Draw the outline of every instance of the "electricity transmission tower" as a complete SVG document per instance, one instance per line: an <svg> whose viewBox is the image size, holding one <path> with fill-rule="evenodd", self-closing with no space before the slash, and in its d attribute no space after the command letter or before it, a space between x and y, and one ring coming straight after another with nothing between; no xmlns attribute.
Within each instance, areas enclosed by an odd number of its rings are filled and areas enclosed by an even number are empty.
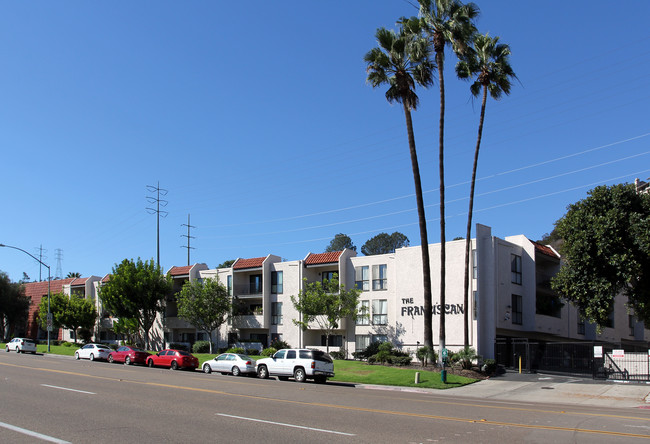
<svg viewBox="0 0 650 444"><path fill-rule="evenodd" d="M46 249L43 249L42 244L40 246L35 248L36 249L36 253L38 257L39 265L39 282L43 281L42 280L42 262L48 258L43 254L48 252Z"/></svg>
<svg viewBox="0 0 650 444"><path fill-rule="evenodd" d="M157 214L157 266L160 267L160 258L159 237L160 217L166 217L168 214L168 212L160 209L161 206L165 207L168 203L168 201L160 198L161 194L163 196L167 195L168 190L159 188L159 181L156 186L149 185L145 186L150 193L156 193L156 197L150 196L145 197L150 204L156 203L156 208L151 208L147 207L146 209L149 214Z"/></svg>
<svg viewBox="0 0 650 444"><path fill-rule="evenodd" d="M63 277L62 268L63 250L59 248L55 249L55 257L57 261L57 265L56 270L55 279L59 279Z"/></svg>
<svg viewBox="0 0 650 444"><path fill-rule="evenodd" d="M187 224L181 224L181 226L183 226L187 227L187 235L181 235L181 237L186 237L187 239L187 246L181 246L181 248L187 248L187 264L189 267L190 263L190 250L195 248L190 246L190 239L195 239L195 237L194 236L190 236L190 229L193 228L197 228L194 226L190 225L190 214L188 214L188 220Z"/></svg>

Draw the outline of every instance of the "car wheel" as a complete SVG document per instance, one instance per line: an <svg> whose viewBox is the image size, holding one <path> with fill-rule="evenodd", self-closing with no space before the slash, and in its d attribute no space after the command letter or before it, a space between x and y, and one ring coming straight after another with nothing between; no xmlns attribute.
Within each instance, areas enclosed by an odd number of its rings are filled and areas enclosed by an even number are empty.
<svg viewBox="0 0 650 444"><path fill-rule="evenodd" d="M150 358L147 362L148 367L153 368L154 366L154 361L151 359Z"/></svg>
<svg viewBox="0 0 650 444"><path fill-rule="evenodd" d="M130 365L131 363L131 359L128 355L125 359L125 365Z"/></svg>
<svg viewBox="0 0 650 444"><path fill-rule="evenodd" d="M108 362L110 363L114 363L114 359L112 355L109 355L108 358Z"/></svg>
<svg viewBox="0 0 650 444"><path fill-rule="evenodd" d="M267 379L269 376L267 367L265 365L261 365L257 370L257 374L260 379Z"/></svg>
<svg viewBox="0 0 650 444"><path fill-rule="evenodd" d="M94 359L94 354L91 353L89 357L90 362L91 361L94 361L95 357Z"/></svg>
<svg viewBox="0 0 650 444"><path fill-rule="evenodd" d="M171 369L174 370L178 370L178 365L177 361L172 361L171 365Z"/></svg>
<svg viewBox="0 0 650 444"><path fill-rule="evenodd" d="M315 382L319 384L323 384L326 383L327 378L324 376L316 376L315 378Z"/></svg>
<svg viewBox="0 0 650 444"><path fill-rule="evenodd" d="M235 376L239 376L241 375L241 371L240 371L239 367L235 366L232 369L232 375Z"/></svg>
<svg viewBox="0 0 650 444"><path fill-rule="evenodd" d="M203 366L203 372L206 374L210 374L212 371L210 365L207 363L206 362Z"/></svg>
<svg viewBox="0 0 650 444"><path fill-rule="evenodd" d="M22 352L20 350L17 346L16 349L16 353L18 353L18 354Z"/></svg>
<svg viewBox="0 0 650 444"><path fill-rule="evenodd" d="M296 382L301 382L299 383L305 382L306 378L306 375L304 369L299 367L294 370L294 378Z"/></svg>
<svg viewBox="0 0 650 444"><path fill-rule="evenodd" d="M78 360L80 359L79 353L77 352L75 352L75 359Z"/></svg>
<svg viewBox="0 0 650 444"><path fill-rule="evenodd" d="M9 348L7 345L5 348L6 352L9 352Z"/></svg>

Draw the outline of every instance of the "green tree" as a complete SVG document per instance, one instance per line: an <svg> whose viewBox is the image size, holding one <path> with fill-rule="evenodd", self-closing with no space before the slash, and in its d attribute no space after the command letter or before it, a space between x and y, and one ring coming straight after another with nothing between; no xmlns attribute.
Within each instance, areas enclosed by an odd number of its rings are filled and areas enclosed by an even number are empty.
<svg viewBox="0 0 650 444"><path fill-rule="evenodd" d="M431 44L435 53L435 59L438 71L438 78L440 97L439 128L439 166L440 222L440 265L440 304L443 308L446 303L446 249L445 226L445 193L444 170L444 130L445 108L444 57L445 47L450 46L458 53L463 53L468 44L470 38L476 31L473 21L478 15L478 8L474 3L463 4L457 0L418 0L420 5L420 15L424 24L425 33L429 36ZM445 315L445 309L440 312L440 350L444 349L446 340ZM427 311L425 306L426 317L432 316L432 312Z"/></svg>
<svg viewBox="0 0 650 444"><path fill-rule="evenodd" d="M402 104L405 116L408 140L416 197L420 235L423 273L423 287L424 309L426 313L432 313L431 280L427 228L420 175L411 112L417 109L419 99L415 91L416 84L427 87L433 83L432 71L435 67L430 58L430 51L426 40L417 36L419 31L408 33L403 26L398 33L381 28L376 31L376 38L379 46L366 53L364 60L367 64L368 82L374 87L389 85L384 97L391 103L396 102ZM430 315L424 317L424 345L432 346L432 320ZM419 21L412 19L413 27Z"/></svg>
<svg viewBox="0 0 650 444"><path fill-rule="evenodd" d="M227 288L216 279L209 278L201 282L197 280L189 281L184 284L182 290L177 294L178 316L191 324L198 329L206 332L210 338L213 332L217 331L217 344L218 342L218 330L225 320L231 309L231 302ZM212 342L210 339L210 353L212 353Z"/></svg>
<svg viewBox="0 0 650 444"><path fill-rule="evenodd" d="M75 341L77 341L78 333L79 328L91 330L95 325L98 315L97 310L96 310L92 301L78 295L72 294L67 300L65 304L63 314L61 320L62 325L66 328L74 331Z"/></svg>
<svg viewBox="0 0 650 444"><path fill-rule="evenodd" d="M227 260L217 266L217 268L230 268L234 264L235 260Z"/></svg>
<svg viewBox="0 0 650 444"><path fill-rule="evenodd" d="M113 331L124 338L124 336L129 344L136 344L140 342L140 334L139 336L140 328L137 319L133 318L119 318L113 325Z"/></svg>
<svg viewBox="0 0 650 444"><path fill-rule="evenodd" d="M65 313L67 306L68 295L61 293L50 294L50 312L52 315L52 325L54 332L60 328L65 327ZM47 327L48 301L47 297L43 297L39 305L38 322L41 328L45 330Z"/></svg>
<svg viewBox="0 0 650 444"><path fill-rule="evenodd" d="M100 287L99 295L106 309L115 316L136 319L144 332L145 342L145 347L150 350L149 333L158 314L163 312L166 297L172 294L172 287L171 278L165 275L153 259L144 263L139 257L137 261L125 259L121 263L114 266L109 280Z"/></svg>
<svg viewBox="0 0 650 444"><path fill-rule="evenodd" d="M564 242L561 248L563 263L559 272L551 281L552 288L577 307L586 318L601 327L607 324L608 318L613 311L616 295L621 294L628 296L628 305L634 312L637 318L647 325L650 321L650 194L637 194L634 185L621 184L610 186L599 186L590 191L585 199L569 206L567 212L556 224L556 230Z"/></svg>
<svg viewBox="0 0 650 444"><path fill-rule="evenodd" d="M6 273L0 271L0 338L6 339L11 338L19 325L24 324L27 318L30 301L30 299L24 295L24 287L16 283L12 283Z"/></svg>
<svg viewBox="0 0 650 444"><path fill-rule="evenodd" d="M350 237L342 233L338 233L340 234L336 234L328 246L326 247L325 252L330 252L341 251L347 248L356 251L356 247L353 243Z"/></svg>
<svg viewBox="0 0 650 444"><path fill-rule="evenodd" d="M307 283L306 278L304 288L297 297L292 295L291 300L296 310L301 313L302 319L292 321L304 330L308 329L310 323L315 322L325 332L327 351L329 353L329 339L334 330L338 329L340 320L346 318L356 319L359 296L361 292L355 289L347 290L343 285L339 285L338 276L335 274L332 280L325 279L321 282Z"/></svg>
<svg viewBox="0 0 650 444"><path fill-rule="evenodd" d="M409 239L403 234L399 232L395 232L390 235L386 233L380 233L367 241L361 248L361 251L365 256L392 253L394 253L397 248L405 247L409 245Z"/></svg>
<svg viewBox="0 0 650 444"><path fill-rule="evenodd" d="M77 272L69 272L66 276L66 278L79 278L81 277L81 273Z"/></svg>
<svg viewBox="0 0 650 444"><path fill-rule="evenodd" d="M464 346L466 350L469 346L469 285L470 281L469 270L469 264L474 197L477 167L482 136L488 92L493 99L497 100L504 94L509 95L511 87L511 80L516 77L509 60L511 53L508 45L499 43L499 37L492 38L487 34L475 34L472 39L473 49L465 51L461 59L456 66L456 73L460 79L475 79L470 88L471 93L475 98L482 94L482 99L477 138L474 156L470 189L468 217L467 221L465 257L464 292Z"/></svg>

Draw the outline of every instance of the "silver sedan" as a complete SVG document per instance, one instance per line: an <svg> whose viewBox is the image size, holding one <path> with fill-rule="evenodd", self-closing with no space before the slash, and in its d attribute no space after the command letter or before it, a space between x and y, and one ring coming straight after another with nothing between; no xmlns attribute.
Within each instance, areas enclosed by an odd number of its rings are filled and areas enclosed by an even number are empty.
<svg viewBox="0 0 650 444"><path fill-rule="evenodd" d="M101 344L87 344L75 351L75 359L88 359L92 361L98 359L107 360L109 355L113 351L110 348Z"/></svg>
<svg viewBox="0 0 650 444"><path fill-rule="evenodd" d="M208 374L212 372L219 372L222 374L231 374L235 376L239 376L243 374L254 375L256 374L255 360L246 355L231 353L224 353L217 356L213 359L205 362L202 367L204 373Z"/></svg>

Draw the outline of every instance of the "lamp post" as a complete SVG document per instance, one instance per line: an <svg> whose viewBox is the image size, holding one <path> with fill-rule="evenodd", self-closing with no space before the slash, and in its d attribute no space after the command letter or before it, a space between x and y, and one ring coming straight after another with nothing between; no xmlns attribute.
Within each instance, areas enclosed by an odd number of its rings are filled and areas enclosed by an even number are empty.
<svg viewBox="0 0 650 444"><path fill-rule="evenodd" d="M0 243L0 247L4 247L14 249L22 252L28 255L48 269L48 313L47 318L48 322L47 329L47 352L50 353L50 328L51 330L50 324L51 320L50 301L51 276L50 271L50 267L30 253L20 248L3 244Z"/></svg>

